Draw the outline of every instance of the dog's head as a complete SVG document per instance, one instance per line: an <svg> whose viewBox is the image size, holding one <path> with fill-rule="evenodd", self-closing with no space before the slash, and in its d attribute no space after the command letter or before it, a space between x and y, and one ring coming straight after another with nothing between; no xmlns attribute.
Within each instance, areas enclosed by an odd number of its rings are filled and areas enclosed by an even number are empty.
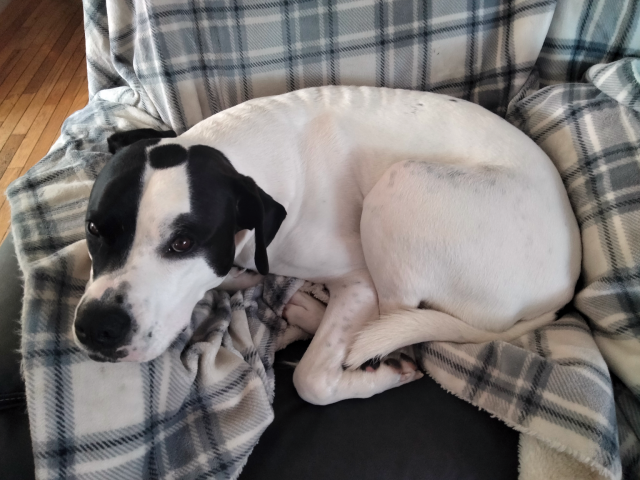
<svg viewBox="0 0 640 480"><path fill-rule="evenodd" d="M268 273L269 268L266 249L286 216L285 210L249 178L238 173L226 157L215 148L199 145L186 148L176 143L160 143L159 137L175 136L174 132L156 132L152 130L138 130L114 135L109 140L112 157L97 177L90 196L86 219L87 244L92 261L91 278L77 308L74 326L77 341L97 361L148 361L161 354L189 323L192 311L207 290L220 285L233 266L237 242L251 240L251 230L255 244L255 268L262 274Z"/></svg>

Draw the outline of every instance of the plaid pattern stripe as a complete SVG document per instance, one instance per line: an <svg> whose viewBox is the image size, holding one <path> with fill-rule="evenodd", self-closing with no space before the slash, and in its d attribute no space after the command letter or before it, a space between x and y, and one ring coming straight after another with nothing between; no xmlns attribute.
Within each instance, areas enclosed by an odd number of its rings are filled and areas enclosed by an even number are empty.
<svg viewBox="0 0 640 480"><path fill-rule="evenodd" d="M585 73L592 65L610 63L625 57L640 57L640 3L636 0L559 0L551 25L538 59L537 64L540 74L541 85L545 86L560 83L582 81Z"/></svg>
<svg viewBox="0 0 640 480"><path fill-rule="evenodd" d="M227 293L208 292L194 310L191 324L159 359L145 364L118 364L101 367L91 363L75 344L70 331L73 310L83 291L88 266L83 242L76 242L34 269L27 279L27 293L55 290L61 302L40 300L38 313L47 316L54 325L52 331L25 331L23 345L31 419L36 470L38 479L69 478L87 479L100 478L235 478L264 430L273 420L272 402L274 389L273 362L277 338L287 324L272 309L283 309L288 297L282 292L293 294L302 282L280 277L271 277L262 285L230 297Z"/></svg>
<svg viewBox="0 0 640 480"><path fill-rule="evenodd" d="M574 304L587 320L596 344L611 370L624 383L618 383L615 392L617 414L619 419L621 454L625 475L631 479L640 472L640 431L637 420L640 415L640 252L637 247L640 243L640 110L638 103L640 88L640 59L624 59L608 65L595 65L585 75L593 83L588 85L572 84L548 87L514 105L508 118L537 142L551 157L561 174L581 229L583 244L583 287L576 295Z"/></svg>
<svg viewBox="0 0 640 480"><path fill-rule="evenodd" d="M556 447L561 446L567 452L583 460L588 458L588 463L606 477L619 478L621 471L618 447L617 428L610 381L606 363L601 357L585 322L577 313L572 312L549 326L522 337L512 344L497 342L479 345L463 345L438 342L424 343L421 350L424 368L447 390L496 416L517 430L535 436ZM577 392L591 392L588 396Z"/></svg>
<svg viewBox="0 0 640 480"><path fill-rule="evenodd" d="M553 325L508 344L470 345L424 344L424 367L448 390L489 411L513 426L575 456L609 478L620 478L622 470L632 479L638 463L637 386L627 357L613 347L635 348L636 328L628 307L639 289L623 282L633 278L634 242L628 240L613 265L607 239L618 242L617 228L630 235L633 190L633 135L637 109L637 64L592 69L594 86L543 90L529 100L524 94L536 88L533 69L555 10L554 0L480 0L441 2L410 0L238 1L84 0L91 101L88 106L68 119L52 152L8 189L17 252L25 277L22 348L30 418L38 478L235 478L272 415L273 351L284 336L281 308L302 283L295 279L271 278L263 285L233 298L210 292L196 308L191 327L157 360L144 365L98 364L81 355L71 338L71 320L89 273L89 261L83 241L83 216L91 184L107 159L106 138L115 131L144 128L185 130L204 117L249 98L323 83L377 85L430 90L472 100L502 115L512 99L510 119L548 150L567 180L563 159L590 166L570 177L579 183L593 174L593 188L572 190L573 183L567 183L585 235L597 267L589 272L594 286L577 305L596 332L595 341L580 313L572 312ZM618 118L617 130L604 136L592 126L601 105ZM600 349L621 380L614 391ZM562 145L561 155L550 147Z"/></svg>
<svg viewBox="0 0 640 480"><path fill-rule="evenodd" d="M89 40L88 61L91 94L116 85L131 85L140 96L145 111L156 112L164 122L180 132L212 114L251 98L282 93L300 88L330 84L382 86L433 91L471 100L503 115L508 101L523 84L535 62L554 11L555 0L489 1L485 0L434 2L415 0L367 1L305 0L265 2L260 0L205 1L201 0L167 0L141 1L109 0L107 10L101 0L85 0L86 33ZM118 22L107 22L106 13L112 9L118 13Z"/></svg>

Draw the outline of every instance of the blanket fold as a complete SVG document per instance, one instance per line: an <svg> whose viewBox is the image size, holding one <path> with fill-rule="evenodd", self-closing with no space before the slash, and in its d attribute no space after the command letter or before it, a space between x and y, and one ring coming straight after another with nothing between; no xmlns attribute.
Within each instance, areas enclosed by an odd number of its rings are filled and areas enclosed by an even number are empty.
<svg viewBox="0 0 640 480"><path fill-rule="evenodd" d="M181 133L201 119L249 98L323 84L358 84L429 90L474 101L503 116L534 139L551 157L562 176L580 225L584 246L583 283L574 303L558 321L512 342L466 345L432 342L421 346L425 370L449 391L491 413L529 437L521 441L521 479L540 478L528 468L542 455L562 451L589 471L607 479L635 478L640 470L639 286L640 254L640 119L638 105L640 60L629 58L613 62L618 54L633 54L633 33L622 34L640 21L640 11L625 3L629 15L618 22L607 0L588 1L579 20L566 23L574 3L532 0L488 2L481 10L465 1L440 2L351 0L315 2L84 0L90 103L63 124L62 135L46 157L8 189L17 255L26 280L21 345L37 478L237 478L259 436L272 419L274 352L288 335L281 309L304 281L270 275L263 284L232 296L211 290L196 307L189 327L160 358L146 364L102 364L91 361L74 345L71 332L74 309L83 292L90 266L84 239L84 214L93 180L109 157L106 140L111 133L137 128L173 129ZM612 25L618 50L608 45L605 54L592 51L602 43L602 25ZM573 72L562 80L588 82L545 86L557 82L560 70Z"/></svg>

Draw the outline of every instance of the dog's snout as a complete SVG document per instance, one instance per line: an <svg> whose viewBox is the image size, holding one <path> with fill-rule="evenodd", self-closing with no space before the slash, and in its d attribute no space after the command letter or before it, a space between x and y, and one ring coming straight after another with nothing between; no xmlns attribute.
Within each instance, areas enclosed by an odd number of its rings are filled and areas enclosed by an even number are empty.
<svg viewBox="0 0 640 480"><path fill-rule="evenodd" d="M83 310L82 314L77 317L75 324L75 330L78 340L90 350L99 352L112 351L123 344L131 331L132 325L132 320L128 313L119 307L103 307L95 305L87 308Z"/></svg>

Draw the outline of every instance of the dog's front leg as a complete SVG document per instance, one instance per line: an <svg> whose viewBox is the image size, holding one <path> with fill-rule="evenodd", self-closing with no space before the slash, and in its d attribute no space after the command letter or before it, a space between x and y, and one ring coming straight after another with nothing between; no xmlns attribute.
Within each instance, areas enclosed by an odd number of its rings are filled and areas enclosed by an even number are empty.
<svg viewBox="0 0 640 480"><path fill-rule="evenodd" d="M416 379L422 375L413 363L404 360L385 363L365 370L346 370L343 365L354 337L366 322L375 320L379 315L377 294L371 278L367 271L360 271L327 285L330 292L330 299L324 316L310 345L294 373L294 383L300 396L308 402L321 405L332 403L349 398L365 398Z"/></svg>

